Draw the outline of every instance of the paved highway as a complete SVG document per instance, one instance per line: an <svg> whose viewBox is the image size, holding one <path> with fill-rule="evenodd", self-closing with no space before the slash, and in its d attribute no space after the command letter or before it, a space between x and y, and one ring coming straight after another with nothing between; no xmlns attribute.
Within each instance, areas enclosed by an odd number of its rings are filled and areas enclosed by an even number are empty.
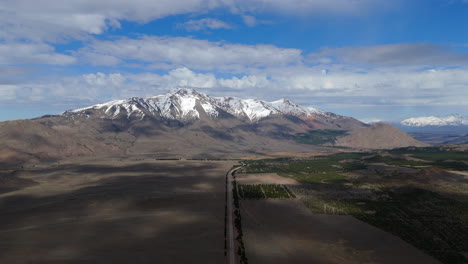
<svg viewBox="0 0 468 264"><path fill-rule="evenodd" d="M228 220L227 218L228 240L228 264L234 264L236 263L235 250L234 229L233 222L233 194L232 192L233 188L232 183L233 179L233 175L237 170L241 168L242 167L238 167L238 168L231 169L226 175L227 179L227 214Z"/></svg>

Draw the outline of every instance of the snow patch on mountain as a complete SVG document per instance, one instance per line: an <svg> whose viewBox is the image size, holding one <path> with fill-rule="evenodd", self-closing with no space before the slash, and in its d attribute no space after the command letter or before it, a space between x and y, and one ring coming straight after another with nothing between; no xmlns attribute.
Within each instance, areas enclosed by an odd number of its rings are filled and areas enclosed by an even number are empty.
<svg viewBox="0 0 468 264"><path fill-rule="evenodd" d="M420 117L410 118L401 121L401 125L405 126L414 127L437 126L468 126L468 116L464 116L456 114L455 115L443 116L439 117L435 116Z"/></svg>
<svg viewBox="0 0 468 264"><path fill-rule="evenodd" d="M117 100L84 108L68 111L63 114L81 114L89 110L94 110L101 111L106 117L116 118L125 113L128 118L135 116L142 118L147 114L175 120L191 120L200 118L199 107L210 117L218 117L221 111L226 112L238 118L246 118L254 122L272 115L290 115L299 117L313 115L327 115L328 113L312 107L306 108L293 103L289 100L283 99L277 101L269 102L253 99L245 99L230 97L212 97L199 93L192 89L178 89L165 94L146 98L133 98L126 100Z"/></svg>
<svg viewBox="0 0 468 264"><path fill-rule="evenodd" d="M246 100L241 100L241 105L243 106L242 111L251 120L259 120L268 116L276 112L274 110L268 103L259 100L251 99L244 99Z"/></svg>
<svg viewBox="0 0 468 264"><path fill-rule="evenodd" d="M370 125L380 123L382 123L386 121L376 118L363 118L358 120L362 122Z"/></svg>
<svg viewBox="0 0 468 264"><path fill-rule="evenodd" d="M280 100L271 102L270 104L281 113L296 116L308 115L312 112L305 108L293 103L290 101L286 99L282 99Z"/></svg>

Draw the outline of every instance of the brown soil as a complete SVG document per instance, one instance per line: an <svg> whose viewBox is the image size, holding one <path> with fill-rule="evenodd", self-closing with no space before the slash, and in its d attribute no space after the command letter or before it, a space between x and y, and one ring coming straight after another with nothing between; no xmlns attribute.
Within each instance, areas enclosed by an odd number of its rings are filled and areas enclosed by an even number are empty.
<svg viewBox="0 0 468 264"><path fill-rule="evenodd" d="M354 218L350 216L324 215L312 215L299 200L243 200L241 206L246 253L250 263L335 263L339 264L354 263L438 263L438 262L400 239Z"/></svg>
<svg viewBox="0 0 468 264"><path fill-rule="evenodd" d="M238 184L274 184L293 185L297 185L300 183L294 179L290 178L282 177L278 175L275 173L260 173L258 174L238 174L236 179Z"/></svg>
<svg viewBox="0 0 468 264"><path fill-rule="evenodd" d="M224 263L224 226L225 174L234 162L164 161L157 161L149 159L128 160L108 159L98 160L79 160L64 162L59 165L37 166L21 173L20 177L36 181L38 185L0 195L0 263Z"/></svg>
<svg viewBox="0 0 468 264"><path fill-rule="evenodd" d="M18 173L18 171L0 171L0 195L1 193L10 192L16 190L22 189L31 186L38 184L34 181L33 180L21 178L16 176Z"/></svg>

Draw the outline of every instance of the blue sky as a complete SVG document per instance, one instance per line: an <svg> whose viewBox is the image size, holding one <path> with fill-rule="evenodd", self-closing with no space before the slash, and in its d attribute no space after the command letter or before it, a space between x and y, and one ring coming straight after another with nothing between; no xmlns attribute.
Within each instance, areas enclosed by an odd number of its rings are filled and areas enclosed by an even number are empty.
<svg viewBox="0 0 468 264"><path fill-rule="evenodd" d="M190 87L213 96L253 97L266 100L288 98L300 104L362 119L376 119L393 121L416 116L459 114L468 115L468 0L414 0L410 1L358 0L354 1L344 0L171 0L149 1L145 0L57 1L8 0L0 2L0 120L36 117L45 114L55 114L71 109L111 100L131 97L156 95L181 87Z"/></svg>

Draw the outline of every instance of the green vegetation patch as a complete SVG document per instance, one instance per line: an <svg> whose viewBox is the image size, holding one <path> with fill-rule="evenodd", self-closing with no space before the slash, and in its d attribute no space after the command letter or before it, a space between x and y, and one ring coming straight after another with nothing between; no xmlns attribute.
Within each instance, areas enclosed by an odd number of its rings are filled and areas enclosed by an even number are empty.
<svg viewBox="0 0 468 264"><path fill-rule="evenodd" d="M341 214L350 215L400 237L404 240L426 252L444 263L468 263L468 259L461 254L468 251L468 204L462 199L467 198L466 180L459 177L452 183L450 178L441 186L440 181L445 179L439 175L432 176L430 172L421 174L416 171L395 169L389 173L403 176L387 181L379 174L380 170L366 170L369 163L381 163L401 167L408 167L421 170L435 168L453 170L468 170L468 152L442 147L431 147L421 148L409 147L382 152L366 153L342 153L305 159L289 158L246 161L244 171L248 173L276 173L281 176L290 177L300 181L301 185L290 187L312 212L320 214ZM267 197L267 192L274 197L286 194L278 194L279 189L271 190L258 186L255 194L247 195ZM417 177L414 182L409 178L413 175L428 178L420 185ZM405 155L420 159L416 160L407 159ZM405 171L410 171L405 178ZM461 188L453 188L460 184ZM352 175L346 173L355 171ZM446 190L456 190L453 193Z"/></svg>
<svg viewBox="0 0 468 264"><path fill-rule="evenodd" d="M276 184L254 184L252 185L239 185L239 194L242 199L260 199L277 198L275 199L281 198L285 199L286 198L295 198L295 195L289 190L285 186Z"/></svg>
<svg viewBox="0 0 468 264"><path fill-rule="evenodd" d="M357 217L367 222L387 231L395 234L410 243L432 255L445 263L466 263L466 259L459 253L468 251L468 205L458 201L444 197L436 193L421 189L410 189L402 191L391 191L384 194L387 198L374 201L368 201L361 205L364 211L375 211L375 214L353 214Z"/></svg>
<svg viewBox="0 0 468 264"><path fill-rule="evenodd" d="M467 263L461 252L468 252L468 204L448 198L433 192L417 188L400 188L375 190L374 197L365 199L359 195L349 196L351 188L345 192L330 185L330 189L323 189L303 195L303 200L306 206L313 212L319 214L338 214L351 215L363 221L394 234L438 259L444 263Z"/></svg>
<svg viewBox="0 0 468 264"><path fill-rule="evenodd" d="M285 189L283 185L278 185L266 184L261 185L261 186L267 198L290 198L289 192Z"/></svg>
<svg viewBox="0 0 468 264"><path fill-rule="evenodd" d="M428 153L422 153L412 154L413 157L420 159L431 161L446 160L467 161L468 161L468 152L444 151L440 151L442 152Z"/></svg>
<svg viewBox="0 0 468 264"><path fill-rule="evenodd" d="M348 132L344 130L335 130L325 129L323 130L311 130L307 132L309 133L300 133L295 135L294 138L296 142L302 144L319 145L328 144L326 143L334 144L336 141L337 137L348 135Z"/></svg>
<svg viewBox="0 0 468 264"><path fill-rule="evenodd" d="M388 151L391 154L410 154L429 153L437 153L443 151L447 151L440 147L435 146L433 147L406 147L393 149Z"/></svg>
<svg viewBox="0 0 468 264"><path fill-rule="evenodd" d="M375 156L371 158L366 160L367 162L374 163L384 163L390 165L400 166L405 167L433 167L429 163L421 161L409 160L405 159L395 158L388 156L375 155Z"/></svg>
<svg viewBox="0 0 468 264"><path fill-rule="evenodd" d="M414 156L422 159L423 155L429 157L427 162L423 161L407 160L408 159L395 158L388 156L383 156L377 155L371 158L366 160L367 162L374 163L384 163L390 165L405 167L412 167L424 169L425 168L439 168L453 170L468 170L468 164L462 161L454 161L449 159L445 160L437 160L437 157L443 157L442 153L428 153L427 155L419 154ZM451 154L446 155L451 157Z"/></svg>
<svg viewBox="0 0 468 264"><path fill-rule="evenodd" d="M362 215L366 213L358 204L361 202L357 201L353 201L355 202L344 200L327 199L317 196L304 196L303 200L305 204L313 213L318 214L323 214L346 215Z"/></svg>
<svg viewBox="0 0 468 264"><path fill-rule="evenodd" d="M463 171L468 170L468 164L464 162L458 161L449 161L439 160L431 163L436 167L450 170L454 170Z"/></svg>
<svg viewBox="0 0 468 264"><path fill-rule="evenodd" d="M254 185L238 185L239 187L239 194L242 199L264 199L266 198L260 185L256 184Z"/></svg>
<svg viewBox="0 0 468 264"><path fill-rule="evenodd" d="M412 157L424 160L431 161L456 160L454 161L468 161L468 151L459 151L448 148L442 147L423 147L419 148L413 147L402 148L394 149L389 151L390 154L410 154Z"/></svg>
<svg viewBox="0 0 468 264"><path fill-rule="evenodd" d="M368 167L357 159L369 154L365 153L342 153L334 155L317 157L311 159L290 159L286 158L280 159L270 159L249 161L245 161L246 167L245 169L247 173L276 173L281 176L290 177L302 182L309 183L331 183L338 184L347 182L347 178L343 173L367 168Z"/></svg>

